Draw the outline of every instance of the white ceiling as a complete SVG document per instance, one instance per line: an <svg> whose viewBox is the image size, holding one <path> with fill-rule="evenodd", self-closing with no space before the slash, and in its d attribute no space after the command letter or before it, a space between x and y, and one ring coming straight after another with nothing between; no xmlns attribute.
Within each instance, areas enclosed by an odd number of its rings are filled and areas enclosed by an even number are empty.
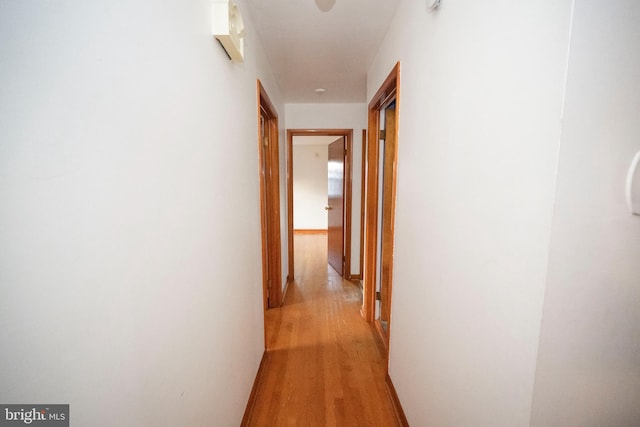
<svg viewBox="0 0 640 427"><path fill-rule="evenodd" d="M317 103L330 102L335 103L366 102L366 72L374 57L401 0L337 0L329 12L322 12L316 3L322 6L329 4L333 0L246 0L253 23L256 27L286 103ZM317 88L326 88L326 93L320 96L313 92Z"/></svg>

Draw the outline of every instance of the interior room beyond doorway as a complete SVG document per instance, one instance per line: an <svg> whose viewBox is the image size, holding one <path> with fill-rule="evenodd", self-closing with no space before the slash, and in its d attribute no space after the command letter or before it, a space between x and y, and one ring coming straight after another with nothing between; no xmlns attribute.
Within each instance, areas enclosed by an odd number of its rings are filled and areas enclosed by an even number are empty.
<svg viewBox="0 0 640 427"><path fill-rule="evenodd" d="M329 264L342 276L347 279L351 279L352 205L352 147L353 129L295 130L289 129L287 133L287 165L288 225L290 238L288 243L289 265L289 277L295 278L293 238L294 231L309 233L327 233L327 239ZM357 256L359 263L359 252Z"/></svg>

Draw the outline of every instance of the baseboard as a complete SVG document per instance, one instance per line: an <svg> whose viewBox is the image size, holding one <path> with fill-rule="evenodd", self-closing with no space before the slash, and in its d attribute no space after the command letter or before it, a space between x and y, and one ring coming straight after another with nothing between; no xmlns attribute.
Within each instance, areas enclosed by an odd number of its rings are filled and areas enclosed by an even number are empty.
<svg viewBox="0 0 640 427"><path fill-rule="evenodd" d="M387 391L391 399L394 410L394 414L399 425L403 427L409 427L409 424L396 391L392 381L388 373L387 373L385 382Z"/></svg>
<svg viewBox="0 0 640 427"><path fill-rule="evenodd" d="M263 378L265 369L267 356L266 350L263 354L259 367L249 398L245 411L241 424L241 427L247 427L252 417L253 412L256 404L257 398L257 393Z"/></svg>
<svg viewBox="0 0 640 427"><path fill-rule="evenodd" d="M285 300L286 300L286 296L289 286L290 283L293 282L293 278L291 276L287 276L287 278L285 286L282 293L281 305L283 305Z"/></svg>
<svg viewBox="0 0 640 427"><path fill-rule="evenodd" d="M329 230L325 229L294 229L294 234L327 234Z"/></svg>
<svg viewBox="0 0 640 427"><path fill-rule="evenodd" d="M383 329L379 320L373 320L374 337L376 338L376 343L378 347L383 355L388 358L389 351L388 344L388 339Z"/></svg>
<svg viewBox="0 0 640 427"><path fill-rule="evenodd" d="M362 274L353 274L350 276L350 280L353 281L357 281L362 280L361 275Z"/></svg>

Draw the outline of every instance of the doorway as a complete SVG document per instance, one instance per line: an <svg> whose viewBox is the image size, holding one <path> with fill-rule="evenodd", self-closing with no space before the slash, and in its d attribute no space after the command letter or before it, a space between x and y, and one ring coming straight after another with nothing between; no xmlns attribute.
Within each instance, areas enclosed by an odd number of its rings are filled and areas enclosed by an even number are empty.
<svg viewBox="0 0 640 427"><path fill-rule="evenodd" d="M300 136L327 136L336 137L336 142L341 141L342 148L334 148L334 163L329 163L329 174L338 172L343 183L341 196L344 202L327 200L326 208L329 213L329 221L337 225L341 222L343 226L333 227L329 222L328 251L333 243L335 253L336 241L340 241L337 245L341 255L333 256L335 264L334 268L346 279L350 279L351 263L351 215L352 209L351 205L352 183L352 145L353 129L288 129L287 134L287 197L288 219L288 281L293 281L294 275L294 228L293 171L295 166L293 160L293 138ZM329 254L330 260L333 255ZM339 215L338 220L334 218Z"/></svg>
<svg viewBox="0 0 640 427"><path fill-rule="evenodd" d="M263 292L264 309L279 307L282 302L282 289L280 215L279 170L278 125L278 117L276 111L259 79L257 85L258 107L258 141L260 169L260 200L261 222L262 255Z"/></svg>
<svg viewBox="0 0 640 427"><path fill-rule="evenodd" d="M366 155L367 163L366 186L365 228L364 287L364 296L362 315L368 321L374 323L388 352L391 323L391 311L395 217L396 187L397 175L398 119L400 69L398 62L369 104L369 136Z"/></svg>

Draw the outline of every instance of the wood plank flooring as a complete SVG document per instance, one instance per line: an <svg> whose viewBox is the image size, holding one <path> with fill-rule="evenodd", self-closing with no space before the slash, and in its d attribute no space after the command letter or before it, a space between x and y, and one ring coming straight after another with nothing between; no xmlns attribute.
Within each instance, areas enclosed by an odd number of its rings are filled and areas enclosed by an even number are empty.
<svg viewBox="0 0 640 427"><path fill-rule="evenodd" d="M376 341L374 328L363 320L359 313L362 297L360 289L351 282L343 280L327 263L326 235L295 234L295 281L290 284L283 307L267 310L266 320L267 350L262 379L257 389L257 397L248 425L269 427L280 426L365 426L369 427L397 425L392 404L385 387L386 363L380 343Z"/></svg>

